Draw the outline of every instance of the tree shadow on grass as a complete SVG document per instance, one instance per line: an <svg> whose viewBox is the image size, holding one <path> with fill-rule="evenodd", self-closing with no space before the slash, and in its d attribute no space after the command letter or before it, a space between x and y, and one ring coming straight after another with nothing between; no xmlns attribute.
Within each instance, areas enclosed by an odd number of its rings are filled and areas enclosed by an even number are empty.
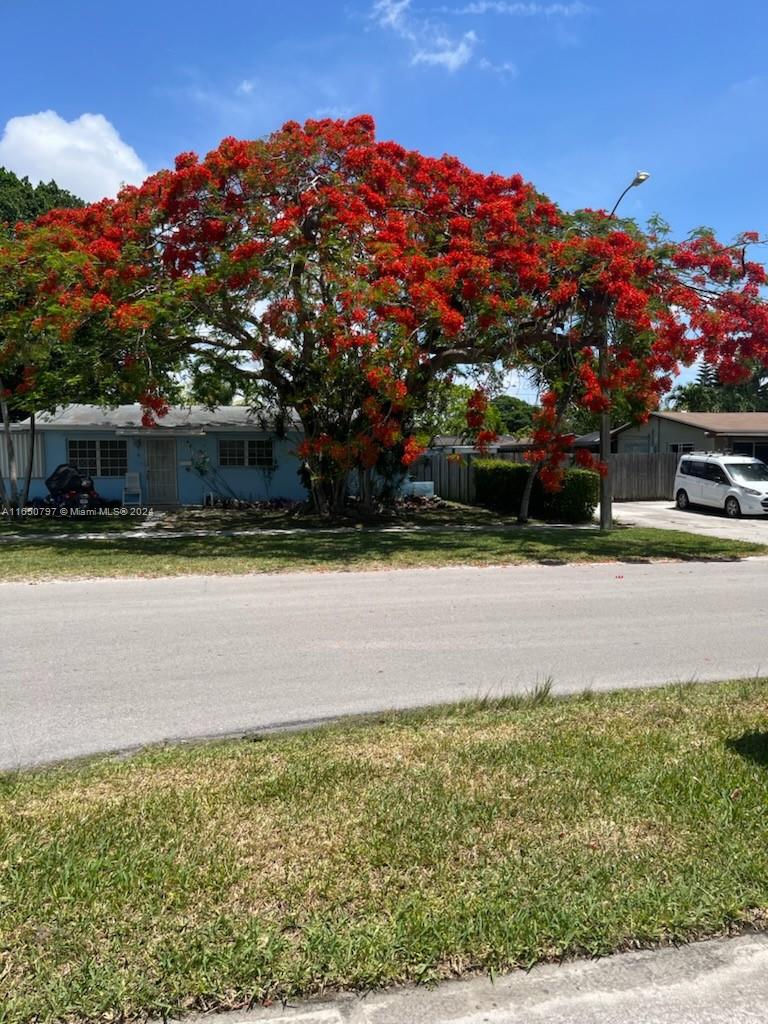
<svg viewBox="0 0 768 1024"><path fill-rule="evenodd" d="M754 731L745 733L740 737L726 740L725 744L728 749L748 760L763 767L768 768L768 731Z"/></svg>
<svg viewBox="0 0 768 1024"><path fill-rule="evenodd" d="M559 566L573 562L617 562L643 564L655 559L707 562L714 561L734 562L753 552L755 546L717 539L692 537L671 531L631 531L605 535L589 530L536 527L518 531L386 532L365 529L334 532L305 530L292 534L209 534L178 538L155 535L132 539L118 533L102 538L59 543L52 541L21 541L7 548L14 572L95 576L270 572L322 569L340 571L361 569L528 563Z"/></svg>

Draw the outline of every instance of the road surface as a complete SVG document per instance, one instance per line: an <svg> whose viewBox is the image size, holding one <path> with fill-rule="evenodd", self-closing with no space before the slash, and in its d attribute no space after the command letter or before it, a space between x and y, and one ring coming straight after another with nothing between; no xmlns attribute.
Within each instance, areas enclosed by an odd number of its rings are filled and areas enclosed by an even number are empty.
<svg viewBox="0 0 768 1024"><path fill-rule="evenodd" d="M523 690L550 677L559 692L768 674L768 561L756 559L730 563L602 564L269 575L0 585L0 768L11 768L171 739L218 735L321 720L335 716Z"/></svg>

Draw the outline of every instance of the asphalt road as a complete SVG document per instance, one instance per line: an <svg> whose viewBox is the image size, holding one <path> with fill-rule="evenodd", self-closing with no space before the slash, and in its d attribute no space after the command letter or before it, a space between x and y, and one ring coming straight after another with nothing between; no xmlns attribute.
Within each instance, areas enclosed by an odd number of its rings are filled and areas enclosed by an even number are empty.
<svg viewBox="0 0 768 1024"><path fill-rule="evenodd" d="M768 1016L768 938L764 935L747 935L671 948L631 953L595 960L577 960L561 965L548 965L496 977L492 984L487 977L445 983L433 989L406 987L361 996L349 994L296 1007L232 1013L195 1018L193 1024L406 1024L764 1024Z"/></svg>
<svg viewBox="0 0 768 1024"><path fill-rule="evenodd" d="M216 735L312 721L341 715L523 690L550 676L558 692L768 673L768 560L726 563L611 564L276 575L0 585L0 768L10 768L170 739Z"/></svg>

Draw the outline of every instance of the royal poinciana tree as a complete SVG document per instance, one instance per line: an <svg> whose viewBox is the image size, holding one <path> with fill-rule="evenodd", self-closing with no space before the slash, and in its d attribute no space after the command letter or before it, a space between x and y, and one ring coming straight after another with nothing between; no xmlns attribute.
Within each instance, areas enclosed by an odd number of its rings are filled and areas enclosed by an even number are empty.
<svg viewBox="0 0 768 1024"><path fill-rule="evenodd" d="M760 294L764 270L744 257L749 235L730 248L706 234L676 245L659 230L648 233L599 213L564 214L522 178L473 173L453 157L429 158L375 138L372 119L364 116L347 121L290 123L264 141L227 140L201 161L193 153L116 198L79 210L54 212L16 234L11 262L36 283L4 319L17 361L35 350L88 353L89 371L114 399L135 396L146 406L148 423L162 414L181 378L210 392L211 380L237 391L255 407L298 416L305 435L299 450L306 461L315 505L325 512L339 509L350 469L368 471L386 461L406 465L421 452L412 427L433 390L459 367L504 366L533 373L544 389L532 460L546 487L558 487L561 455L569 440L562 427L567 409L580 405L598 411L621 396L640 418L656 405L677 365L704 353L726 379L740 376L748 363L768 363L768 319ZM484 440L486 394L477 389L468 401L467 426ZM36 388L41 378L36 358L29 357L25 387ZM598 351L608 345L606 372L598 374Z"/></svg>
<svg viewBox="0 0 768 1024"><path fill-rule="evenodd" d="M25 345L23 354L17 350L17 344L3 334L4 313L14 318L26 307L35 302L38 293L37 282L30 279L26 269L17 262L23 248L14 243L14 228L20 222L31 221L51 209L66 207L82 207L84 202L52 181L35 185L0 166L0 427L2 431L2 445L9 469L10 489L7 495L4 483L0 478L0 508L16 506L26 500L32 467L33 445L29 450L29 457L25 466L18 464L10 426L13 419L34 413L34 406L28 406L31 388L32 364L39 365L47 359L49 345ZM56 239L44 244L47 260L55 257ZM18 484L20 475L26 481L21 491Z"/></svg>
<svg viewBox="0 0 768 1024"><path fill-rule="evenodd" d="M420 453L411 429L412 417L435 380L461 363L489 363L512 352L509 342L528 322L539 332L533 296L547 285L542 270L548 234L557 231L557 209L521 179L474 174L453 158L430 159L391 143L376 142L370 117L289 125L264 141L227 140L201 161L192 153L178 157L175 170L155 174L141 188L124 190L117 201L42 218L41 228L61 230L63 244L81 261L82 281L57 292L54 279L45 284L51 299L30 321L32 329L78 343L98 335L113 339L113 352L134 385L142 378L141 401L161 413L172 376L184 368L193 378L214 375L233 383L248 401L298 415L305 435L300 451L308 464L314 501L322 509L339 508L350 467L372 468L389 452L406 464Z"/></svg>
<svg viewBox="0 0 768 1024"><path fill-rule="evenodd" d="M581 211L563 219L563 235L550 245L549 321L558 325L527 359L544 391L531 457L545 487L556 488L562 479L563 455L574 438L562 429L568 413L575 407L599 413L618 405L639 421L646 419L670 387L675 373L701 356L715 366L724 383L747 379L757 366L768 366L768 308L760 292L767 278L762 265L747 259L748 246L759 242L757 234L748 232L728 246L719 242L711 232L702 230L680 244L671 240L666 226L657 219L645 233L631 222L618 222L603 211ZM595 464L589 453L578 453L577 459L588 465Z"/></svg>

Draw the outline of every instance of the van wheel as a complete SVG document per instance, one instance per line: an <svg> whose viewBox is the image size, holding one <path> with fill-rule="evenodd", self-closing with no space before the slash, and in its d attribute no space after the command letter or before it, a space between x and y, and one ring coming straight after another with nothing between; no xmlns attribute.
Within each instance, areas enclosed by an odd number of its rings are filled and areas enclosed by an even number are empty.
<svg viewBox="0 0 768 1024"><path fill-rule="evenodd" d="M735 497L731 496L726 499L725 506L725 515L731 518L739 518L741 515L741 509L738 501Z"/></svg>
<svg viewBox="0 0 768 1024"><path fill-rule="evenodd" d="M687 510L689 507L689 499L686 491L682 489L677 491L676 498L676 504L678 509L683 510Z"/></svg>

